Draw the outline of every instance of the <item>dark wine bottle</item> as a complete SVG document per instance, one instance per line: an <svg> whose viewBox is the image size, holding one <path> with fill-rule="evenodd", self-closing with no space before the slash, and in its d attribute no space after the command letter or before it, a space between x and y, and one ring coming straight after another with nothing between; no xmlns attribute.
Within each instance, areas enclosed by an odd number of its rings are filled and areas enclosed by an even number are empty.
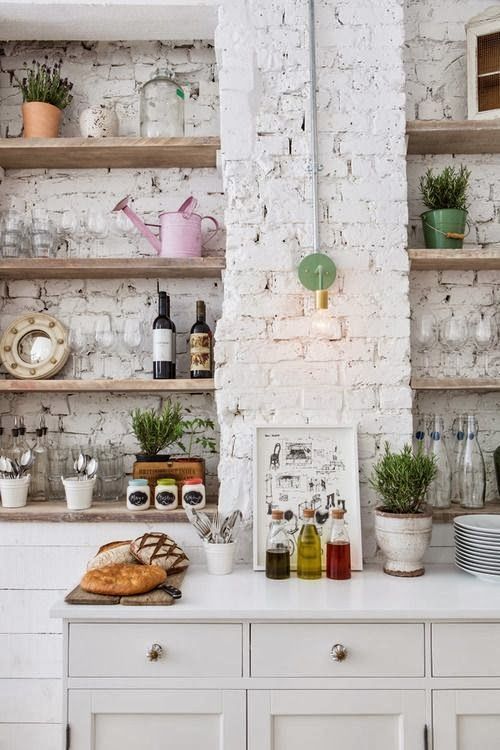
<svg viewBox="0 0 500 750"><path fill-rule="evenodd" d="M213 378L213 357L212 334L211 330L206 321L206 310L204 301L199 300L196 304L196 321L192 327L190 333L190 376L194 379Z"/></svg>
<svg viewBox="0 0 500 750"><path fill-rule="evenodd" d="M175 379L176 375L176 331L175 326L170 317L170 300L166 292L159 291L159 308L158 315L153 324L153 375L154 379Z"/></svg>

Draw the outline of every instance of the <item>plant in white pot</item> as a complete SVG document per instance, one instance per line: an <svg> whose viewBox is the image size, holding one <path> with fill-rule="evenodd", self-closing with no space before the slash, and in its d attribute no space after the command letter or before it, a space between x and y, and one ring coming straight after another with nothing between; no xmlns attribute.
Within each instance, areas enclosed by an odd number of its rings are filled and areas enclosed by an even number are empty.
<svg viewBox="0 0 500 750"><path fill-rule="evenodd" d="M416 577L424 574L423 557L431 539L432 525L432 511L425 506L425 498L427 490L437 473L435 457L426 455L421 451L414 453L410 445L405 445L400 453L395 453L390 450L390 445L386 442L384 455L374 467L370 483L382 500L382 504L375 511L375 530L377 543L385 556L384 572L391 575L405 577Z"/></svg>
<svg viewBox="0 0 500 750"><path fill-rule="evenodd" d="M20 90L23 98L22 112L23 118L23 134L24 138L39 137L47 138L58 136L63 111L71 102L73 98L71 92L73 85L67 78L61 78L61 61L52 67L33 61L33 68L26 70L26 76L20 80L15 77L16 85Z"/></svg>

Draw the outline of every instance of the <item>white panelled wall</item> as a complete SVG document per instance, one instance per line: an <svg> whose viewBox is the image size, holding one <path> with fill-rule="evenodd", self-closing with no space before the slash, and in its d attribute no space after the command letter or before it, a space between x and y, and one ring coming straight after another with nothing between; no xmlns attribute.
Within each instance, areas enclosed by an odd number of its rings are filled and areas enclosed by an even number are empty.
<svg viewBox="0 0 500 750"><path fill-rule="evenodd" d="M174 63L183 80L191 83L190 133L212 134L218 130L217 88L220 96L220 128L223 152L222 177L215 170L42 172L12 172L2 181L1 207L42 205L58 214L69 204L91 206L107 201L111 205L128 192L137 195L137 208L152 218L160 209L177 207L188 190L199 196L204 212L225 217L227 266L223 290L211 281L170 283L181 351L197 296L208 300L211 322L217 322L217 403L200 396L192 405L202 414L218 414L221 448L219 471L222 505L251 501L252 428L258 423L358 421L359 427L360 476L365 558L376 556L373 528L374 497L366 481L386 439L397 447L410 438L412 429L412 396L410 388L410 311L407 242L407 195L405 145L405 63L411 102L426 98L424 72L414 84L415 62L442 43L431 35L433 5L424 1L407 3L406 45L403 0L317 0L318 34L321 232L322 246L338 264L338 278L329 295L335 324L331 338L320 338L310 328L312 297L297 283L296 266L311 247L308 122L307 6L305 0L232 0L221 10L214 48L209 44L69 43L63 53L83 95L68 118L68 133L75 134L77 107L111 93L122 119L136 117L137 88L162 57ZM145 530L145 524L2 524L0 535L0 750L56 749L61 712L59 623L48 619L49 604L78 581L89 557L104 541L132 538ZM3 321L27 309L44 309L64 319L74 310L84 316L111 309L121 318L139 311L149 321L156 290L149 281L19 282L4 284ZM51 431L62 413L71 441L89 432L97 442L121 436L130 455L134 448L126 417L133 405L158 404L157 398L29 396L2 401L5 425L17 410L32 416L45 406ZM17 66L29 48L11 42L5 45L0 81L2 135L18 133L17 104L10 99L9 58ZM200 549L187 525L165 526L197 562ZM436 527L430 559L443 559L451 545L449 529ZM483 277L447 278L437 280L460 293L483 284ZM415 158L409 173L411 218L419 213L414 200L417 173L424 165ZM421 275L416 294L437 297L435 276ZM149 252L146 243L128 239L127 251ZM124 245L115 239L100 251L121 253ZM218 254L224 247L224 236L209 251ZM452 43L464 53L464 33ZM467 2L472 15L482 3ZM443 399L442 408L455 407ZM111 363L120 372L122 362ZM241 556L250 559L247 546Z"/></svg>

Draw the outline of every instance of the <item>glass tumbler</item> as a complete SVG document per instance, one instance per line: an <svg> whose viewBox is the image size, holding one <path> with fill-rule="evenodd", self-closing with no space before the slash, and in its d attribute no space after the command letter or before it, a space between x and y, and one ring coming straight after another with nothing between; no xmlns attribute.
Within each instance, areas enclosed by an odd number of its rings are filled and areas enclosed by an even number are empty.
<svg viewBox="0 0 500 750"><path fill-rule="evenodd" d="M25 230L23 218L22 214L14 210L9 210L4 214L2 224L2 253L3 257L21 257L25 243L25 239L24 234Z"/></svg>
<svg viewBox="0 0 500 750"><path fill-rule="evenodd" d="M63 451L58 447L52 447L47 450L48 466L48 478L50 497L51 500L61 500L65 498L64 486L60 477L75 473L69 470L69 452L65 450Z"/></svg>
<svg viewBox="0 0 500 750"><path fill-rule="evenodd" d="M98 493L102 500L113 501L121 499L124 494L124 469L123 454L119 448L106 447L97 449L97 455L99 463L98 474Z"/></svg>

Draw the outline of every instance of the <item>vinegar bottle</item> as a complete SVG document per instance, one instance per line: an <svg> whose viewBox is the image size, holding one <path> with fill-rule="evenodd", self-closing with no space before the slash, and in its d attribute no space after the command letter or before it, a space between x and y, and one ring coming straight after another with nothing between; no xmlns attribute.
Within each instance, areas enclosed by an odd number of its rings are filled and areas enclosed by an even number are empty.
<svg viewBox="0 0 500 750"><path fill-rule="evenodd" d="M310 508L305 508L303 512L304 522L298 537L297 548L297 577L310 580L321 578L322 573L321 542L314 520L314 509Z"/></svg>
<svg viewBox="0 0 500 750"><path fill-rule="evenodd" d="M336 508L331 511L332 525L330 540L327 544L327 551L326 574L329 579L339 580L343 580L351 578L350 543L344 519L345 511L341 508Z"/></svg>
<svg viewBox="0 0 500 750"><path fill-rule="evenodd" d="M283 511L276 509L272 509L272 520L270 525L266 543L266 577L271 579L280 580L290 578L290 544Z"/></svg>

